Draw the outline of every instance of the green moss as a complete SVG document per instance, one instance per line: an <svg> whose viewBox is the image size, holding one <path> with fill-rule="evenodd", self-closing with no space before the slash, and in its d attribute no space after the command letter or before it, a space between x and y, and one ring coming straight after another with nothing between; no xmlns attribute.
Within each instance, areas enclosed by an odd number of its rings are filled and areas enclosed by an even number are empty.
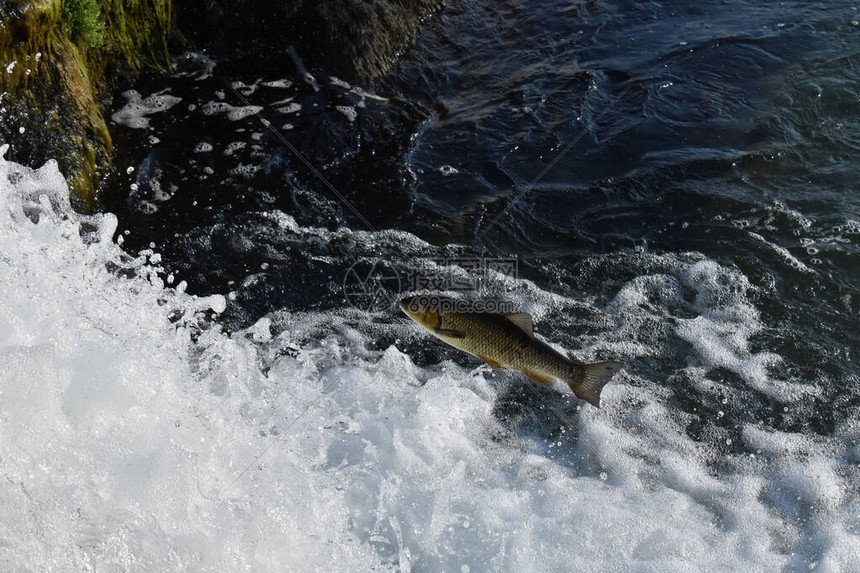
<svg viewBox="0 0 860 573"><path fill-rule="evenodd" d="M92 48L101 48L104 44L104 23L101 17L101 9L96 0L63 0L62 7L63 24L67 35L74 43Z"/></svg>
<svg viewBox="0 0 860 573"><path fill-rule="evenodd" d="M172 0L99 0L105 23L105 40L110 59L120 61L126 70L136 72L145 67L153 67L163 70L169 69L170 59L167 42L173 29L173 15Z"/></svg>

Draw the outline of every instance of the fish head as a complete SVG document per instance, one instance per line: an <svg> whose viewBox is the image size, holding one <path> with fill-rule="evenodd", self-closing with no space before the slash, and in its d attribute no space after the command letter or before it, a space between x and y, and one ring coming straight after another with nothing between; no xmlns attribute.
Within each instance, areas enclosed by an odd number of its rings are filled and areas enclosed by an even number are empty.
<svg viewBox="0 0 860 573"><path fill-rule="evenodd" d="M414 321L428 329L434 329L439 323L439 315L438 305L432 304L432 297L413 296L404 299L399 302L400 309Z"/></svg>

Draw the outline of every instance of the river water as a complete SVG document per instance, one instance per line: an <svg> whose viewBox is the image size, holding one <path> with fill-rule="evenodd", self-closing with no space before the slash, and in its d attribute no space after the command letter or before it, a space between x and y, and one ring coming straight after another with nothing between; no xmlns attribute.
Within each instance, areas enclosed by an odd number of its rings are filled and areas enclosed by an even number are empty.
<svg viewBox="0 0 860 573"><path fill-rule="evenodd" d="M847 2L530 2L462 0L433 17L390 74L373 85L354 86L319 69L302 70L301 54L183 54L171 76L144 77L111 102L118 171L104 182L104 215L72 213L55 164L34 172L3 160L0 273L2 431L3 561L18 568L131 569L462 570L855 570L860 552L860 431L857 354L860 349L860 167L860 9ZM422 287L459 297L503 299L534 316L538 334L581 361L620 360L625 368L604 391L600 410L580 402L562 385L539 389L518 373L493 371L429 336L388 303Z"/></svg>

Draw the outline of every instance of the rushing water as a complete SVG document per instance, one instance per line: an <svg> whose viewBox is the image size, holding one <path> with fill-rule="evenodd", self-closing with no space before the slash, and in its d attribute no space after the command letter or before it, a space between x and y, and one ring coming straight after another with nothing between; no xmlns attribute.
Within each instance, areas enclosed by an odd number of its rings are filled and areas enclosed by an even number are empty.
<svg viewBox="0 0 860 573"><path fill-rule="evenodd" d="M860 554L860 401L858 368L860 285L860 138L860 11L847 2L490 2L463 0L433 18L393 72L375 86L353 86L318 69L305 77L290 54L211 59L200 53L179 57L173 76L144 78L112 103L119 170L104 186L106 215L84 217L69 210L64 180L51 163L37 173L0 161L0 320L0 362L3 561L16 568L89 568L505 570L854 570ZM480 293L504 297L534 315L538 333L581 360L618 359L626 367L606 389L600 410L581 405L564 387L537 388L518 374L481 369L476 361L424 335L394 308L366 312L344 288L354 262L393 270L404 293L416 262L468 282L476 265L512 261L517 273L488 271Z"/></svg>

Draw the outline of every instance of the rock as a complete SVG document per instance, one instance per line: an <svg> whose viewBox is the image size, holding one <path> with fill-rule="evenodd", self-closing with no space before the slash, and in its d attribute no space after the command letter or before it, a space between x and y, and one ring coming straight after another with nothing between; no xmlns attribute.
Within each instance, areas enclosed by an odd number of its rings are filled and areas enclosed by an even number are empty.
<svg viewBox="0 0 860 573"><path fill-rule="evenodd" d="M277 0L273 2L260 2L256 0L176 0L178 26L194 44L217 52L241 50L263 58L288 58L287 49L293 45L308 66L320 66L329 72L351 81L369 81L387 71L396 58L410 45L425 18L442 7L443 0Z"/></svg>
<svg viewBox="0 0 860 573"><path fill-rule="evenodd" d="M168 67L167 39L172 25L171 0L154 0L145 3L104 0L12 0L0 4L0 66L0 123L0 143L11 143L9 159L33 166L39 166L50 157L56 159L70 183L76 208L87 212L95 207L95 188L102 172L109 172L111 165L111 138L102 114L101 98L108 94L117 76L134 74L144 66Z"/></svg>
<svg viewBox="0 0 860 573"><path fill-rule="evenodd" d="M291 65L288 51L294 48L308 65L317 65L348 80L368 81L384 73L413 39L423 19L442 4L442 0L276 0L270 3L257 0L175 0L62 0L2 0L0 8L0 143L10 143L9 159L35 167L55 157L70 183L75 207L86 212L96 207L96 187L111 171L111 137L103 116L102 104L119 77L131 77L145 67L169 69L168 39L172 38L175 5L179 27L187 42L211 51L242 52L258 58L262 66Z"/></svg>

